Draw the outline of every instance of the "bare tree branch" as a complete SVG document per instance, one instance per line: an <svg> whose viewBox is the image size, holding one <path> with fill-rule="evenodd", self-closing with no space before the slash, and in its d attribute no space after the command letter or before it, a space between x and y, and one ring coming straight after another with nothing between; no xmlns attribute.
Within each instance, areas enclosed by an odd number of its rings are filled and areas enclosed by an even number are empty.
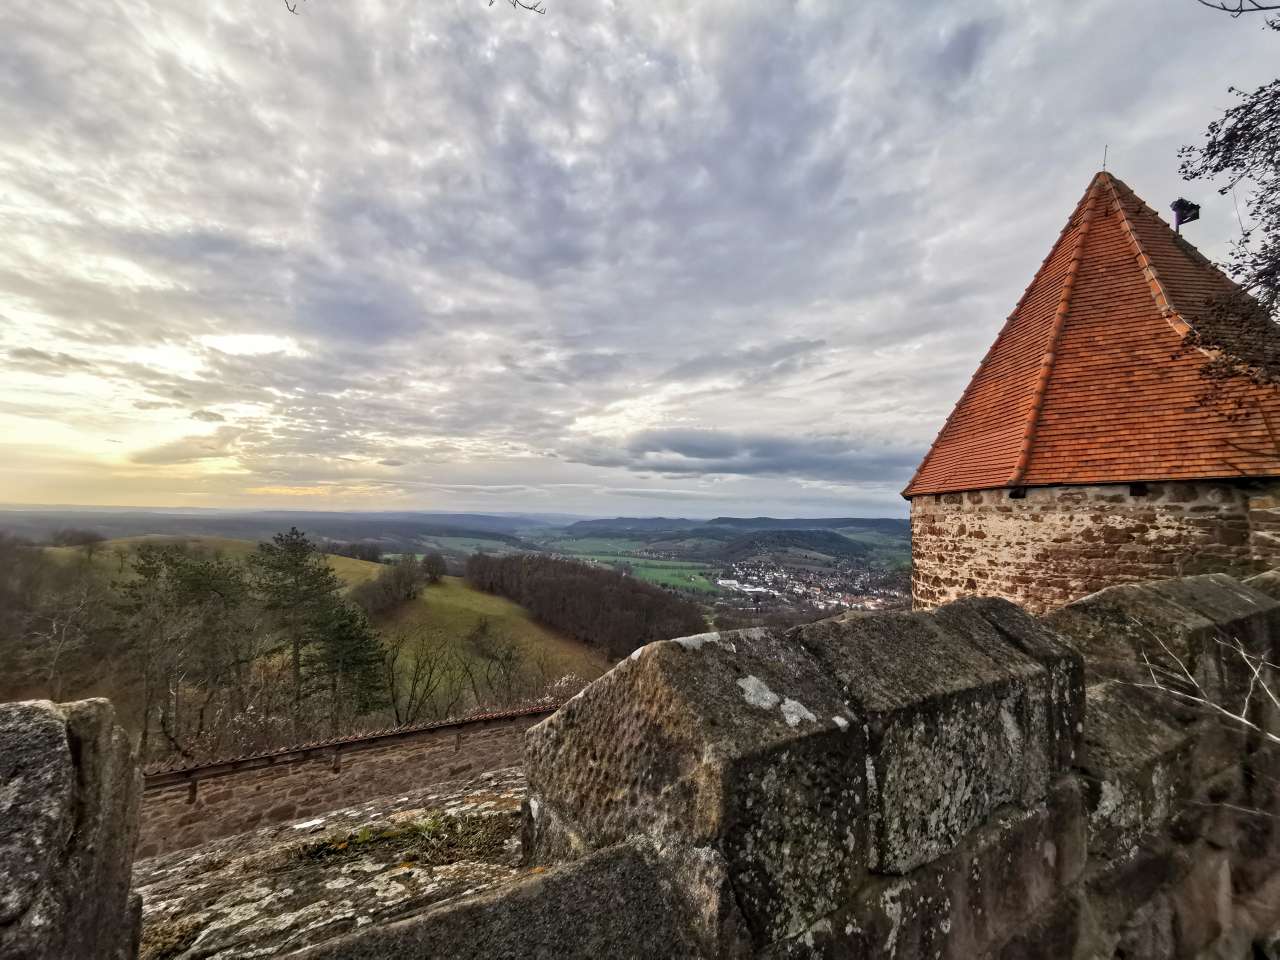
<svg viewBox="0 0 1280 960"><path fill-rule="evenodd" d="M1233 3L1229 3L1224 0L1217 2L1210 0L1197 0L1201 5L1211 9L1227 13L1234 18L1247 13L1254 13L1280 10L1280 3L1274 4L1260 3L1255 0L1237 0Z"/></svg>

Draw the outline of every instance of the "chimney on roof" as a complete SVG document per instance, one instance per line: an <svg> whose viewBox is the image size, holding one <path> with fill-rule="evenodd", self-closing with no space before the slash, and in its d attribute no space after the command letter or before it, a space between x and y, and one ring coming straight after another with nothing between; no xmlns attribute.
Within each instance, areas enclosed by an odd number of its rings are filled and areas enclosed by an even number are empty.
<svg viewBox="0 0 1280 960"><path fill-rule="evenodd" d="M1180 233L1180 228L1182 224L1198 220L1200 211L1199 205L1180 197L1170 205L1174 215L1174 225L1175 231Z"/></svg>

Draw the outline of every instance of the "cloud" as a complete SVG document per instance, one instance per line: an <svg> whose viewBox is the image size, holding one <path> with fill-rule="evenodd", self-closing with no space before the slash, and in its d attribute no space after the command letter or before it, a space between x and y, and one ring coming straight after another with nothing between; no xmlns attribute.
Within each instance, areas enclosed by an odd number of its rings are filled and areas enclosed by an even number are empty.
<svg viewBox="0 0 1280 960"><path fill-rule="evenodd" d="M720 475L767 476L824 479L850 483L871 481L892 484L906 479L924 451L917 447L904 447L843 435L778 435L678 428L642 431L630 436L621 444L565 453L567 457L595 465L616 467L674 477Z"/></svg>
<svg viewBox="0 0 1280 960"><path fill-rule="evenodd" d="M166 465L189 464L197 461L224 458L233 455L241 431L225 427L208 436L189 436L136 452L129 457L134 464L159 466Z"/></svg>
<svg viewBox="0 0 1280 960"><path fill-rule="evenodd" d="M8 365L40 373L56 376L72 372L79 372L92 369L94 364L80 358L61 352L49 352L32 348L18 348L9 351L7 355Z"/></svg>
<svg viewBox="0 0 1280 960"><path fill-rule="evenodd" d="M1191 239L1219 257L1236 231L1230 199L1178 180L1176 151L1220 113L1226 85L1249 87L1274 78L1274 37L1188 3L1039 5L993 0L981 10L932 1L889 23L873 6L814 0L779 13L768 2L607 4L553 0L540 18L496 6L376 0L310 6L306 16L233 5L65 2L0 8L0 208L0 435L10 438L0 500L44 499L252 506L322 488L328 504L493 508L536 496L540 508L592 513L679 498L764 512L847 509L901 513L900 490L1111 144L1112 169L1158 208L1183 192L1203 203ZM1196 36L1197 72L1148 41L1154 21L1170 36ZM41 445L79 449L86 464L69 471ZM122 438L126 457L98 440Z"/></svg>
<svg viewBox="0 0 1280 960"><path fill-rule="evenodd" d="M131 404L135 409L144 410L156 410L163 409L180 408L183 404L167 401L143 400L136 400Z"/></svg>

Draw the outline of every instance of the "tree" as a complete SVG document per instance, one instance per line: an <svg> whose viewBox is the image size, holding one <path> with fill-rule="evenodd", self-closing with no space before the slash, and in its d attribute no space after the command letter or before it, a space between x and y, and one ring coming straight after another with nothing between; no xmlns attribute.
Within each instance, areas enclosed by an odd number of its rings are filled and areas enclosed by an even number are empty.
<svg viewBox="0 0 1280 960"><path fill-rule="evenodd" d="M1256 0L1236 0L1229 2L1221 0L1196 0L1203 6L1230 14L1234 18L1246 14L1267 12L1280 10L1280 3L1261 3Z"/></svg>
<svg viewBox="0 0 1280 960"><path fill-rule="evenodd" d="M1252 224L1246 228L1242 220L1242 236L1235 245L1227 268L1237 282L1273 321L1280 320L1280 78L1249 92L1230 87L1238 102L1219 119L1209 123L1203 145L1185 147L1179 152L1182 159L1180 171L1185 179L1226 178L1218 193L1232 194L1237 186L1248 186L1245 204ZM1219 305L1233 313L1246 312L1250 323L1261 317L1250 308L1246 299L1235 299ZM1270 29L1280 31L1280 16L1267 21ZM1280 9L1280 5L1264 6L1253 4L1249 10ZM1238 3L1228 12L1240 13L1242 8ZM1206 4L1221 9L1228 7Z"/></svg>
<svg viewBox="0 0 1280 960"><path fill-rule="evenodd" d="M325 712L331 733L336 736L346 724L382 705L382 673L383 655L377 635L360 609L340 598L334 598L330 604L313 612L315 641L307 656L307 681L314 691L323 695Z"/></svg>
<svg viewBox="0 0 1280 960"><path fill-rule="evenodd" d="M424 579L427 583L432 584L440 582L447 572L446 561L441 553L435 551L426 553L422 557L420 563Z"/></svg>
<svg viewBox="0 0 1280 960"><path fill-rule="evenodd" d="M527 0L506 0L513 8L539 14L546 14L545 6L538 0L534 2L527 2ZM298 14L298 0L283 0L285 8L292 14ZM492 7L497 0L489 0L488 6Z"/></svg>
<svg viewBox="0 0 1280 960"><path fill-rule="evenodd" d="M507 705L518 701L525 656L522 647L507 634L494 630L487 618L481 618L469 632L464 642L468 655L461 661L477 706L492 703Z"/></svg>
<svg viewBox="0 0 1280 960"><path fill-rule="evenodd" d="M304 699L304 656L307 647L316 640L316 630L324 614L334 609L342 583L313 543L295 526L287 532L275 535L270 543L260 543L257 551L250 559L256 589L268 614L273 618L283 647L288 652L292 687L292 714L295 728L301 728Z"/></svg>
<svg viewBox="0 0 1280 960"><path fill-rule="evenodd" d="M424 628L413 631L401 631L383 640L384 655L383 670L387 699L397 726L415 723L427 714L438 720L454 715L463 695L463 674L454 651L444 643L434 638Z"/></svg>

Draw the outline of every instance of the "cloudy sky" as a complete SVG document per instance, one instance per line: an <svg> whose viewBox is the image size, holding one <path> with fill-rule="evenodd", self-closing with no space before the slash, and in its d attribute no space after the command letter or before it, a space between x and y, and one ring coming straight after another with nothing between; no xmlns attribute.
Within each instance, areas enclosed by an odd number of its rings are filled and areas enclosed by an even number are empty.
<svg viewBox="0 0 1280 960"><path fill-rule="evenodd" d="M0 5L0 502L340 509L544 510L596 514L903 514L899 492L1110 146L1110 168L1159 210L1182 192L1205 205L1191 239L1218 258L1237 229L1229 197L1178 180L1176 152L1231 102L1225 88L1269 81L1280 58L1276 35L1184 0L956 3L547 0L545 17L478 0L304 0L296 17L272 0L62 0Z"/></svg>

